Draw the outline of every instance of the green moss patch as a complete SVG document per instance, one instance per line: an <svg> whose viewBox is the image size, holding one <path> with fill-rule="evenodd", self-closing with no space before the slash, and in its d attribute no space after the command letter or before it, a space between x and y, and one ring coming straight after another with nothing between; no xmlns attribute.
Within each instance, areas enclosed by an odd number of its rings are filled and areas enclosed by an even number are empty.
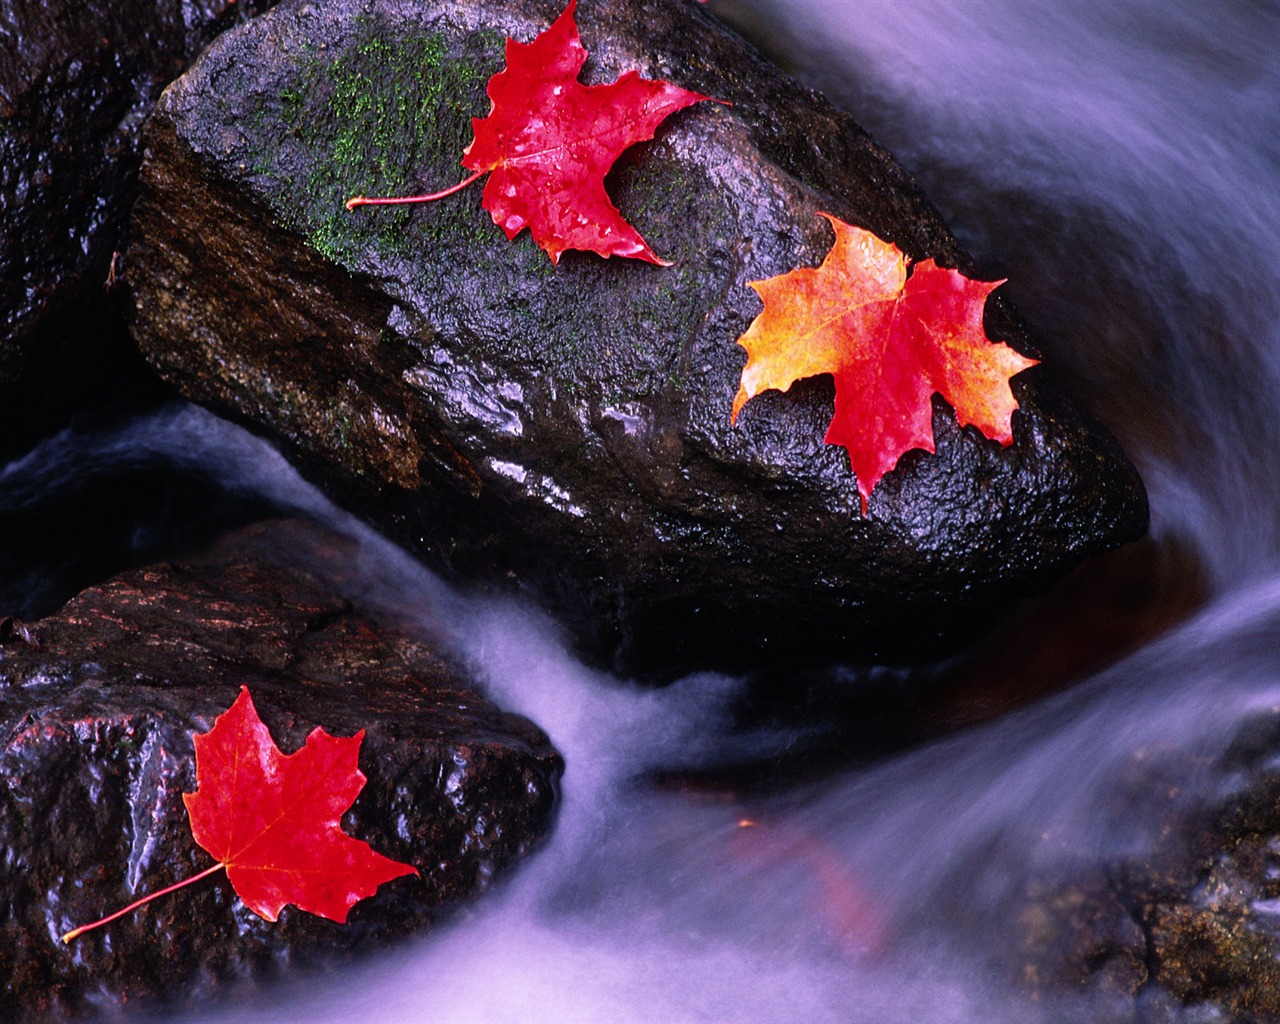
<svg viewBox="0 0 1280 1024"><path fill-rule="evenodd" d="M318 251L334 261L356 268L370 250L382 256L412 256L417 250L411 206L346 211L344 201L356 195L404 195L443 189L466 176L459 159L471 136L471 119L488 111L483 84L502 64L501 38L493 33L478 33L464 51L451 50L443 34L412 35L371 18L357 20L354 33L340 45L322 52L314 48L302 53L274 94L256 96L249 116L255 125L254 174L271 179L263 189L283 223L303 234ZM442 230L457 229L468 216L474 218L474 203L441 204L432 216Z"/></svg>
<svg viewBox="0 0 1280 1024"><path fill-rule="evenodd" d="M224 125L246 117L253 127L237 160L278 218L325 257L352 271L395 281L397 298L417 304L444 337L459 339L465 358L482 359L514 380L546 374L559 394L579 392L581 386L607 400L628 400L680 385L682 349L721 292L725 264L708 250L728 251L734 217L701 173L650 143L624 155L607 181L613 199L672 268L569 251L556 268L526 233L509 242L481 206L481 184L428 205L344 208L351 196L398 196L440 191L467 176L460 158L473 137L472 120L490 111L484 85L504 64L504 37L498 32L416 33L368 16L349 23L340 39L303 45L273 77L270 89L255 80L241 97L225 96Z"/></svg>

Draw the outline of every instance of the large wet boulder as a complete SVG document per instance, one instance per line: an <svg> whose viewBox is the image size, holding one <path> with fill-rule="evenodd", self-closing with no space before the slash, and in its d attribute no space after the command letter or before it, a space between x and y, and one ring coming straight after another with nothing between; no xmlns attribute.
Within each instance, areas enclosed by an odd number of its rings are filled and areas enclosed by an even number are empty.
<svg viewBox="0 0 1280 1024"><path fill-rule="evenodd" d="M0 273L0 455L14 454L72 412L85 396L103 388L106 377L138 372L124 332L122 311L109 293L122 264L112 256L124 247L124 233L136 192L143 122L164 86L178 76L215 34L271 5L269 0L0 0Z"/></svg>
<svg viewBox="0 0 1280 1024"><path fill-rule="evenodd" d="M427 927L451 908L483 892L544 835L550 824L562 763L542 731L523 718L500 711L475 688L465 673L426 641L354 606L349 595L368 587L352 542L310 523L280 519L240 530L202 557L134 570L81 593L56 614L34 623L0 623L0 896L7 911L0 928L0 973L7 1021L117 1011L124 1005L181 1006L249 984L350 958ZM63 946L61 934L210 865L212 859L193 844L181 793L195 790L192 738L230 706L244 684L282 751L293 752L317 724L342 737L366 729L359 764L370 781L343 820L344 829L390 857L415 865L423 877L398 879L355 907L344 926L286 907L276 924L260 919L236 899L225 878L201 882Z"/></svg>
<svg viewBox="0 0 1280 1024"><path fill-rule="evenodd" d="M936 456L913 451L877 487L864 518L844 449L822 444L834 394L827 376L755 398L732 428L729 412L746 354L736 341L761 308L747 282L820 262L832 241L824 210L899 244L911 257L978 272L903 170L848 117L783 75L695 4L675 0L583 1L578 10L590 82L611 81L628 68L732 103L698 105L669 118L652 142L630 150L607 180L612 198L671 268L570 251L556 268L525 234L509 243L480 205L479 187L426 207L344 210L348 196L416 193L458 182L473 117L487 114L486 79L503 66L503 37L530 40L560 14L560 0L337 0L331 3L288 2L219 40L164 96L151 123L131 260L136 304L134 336L151 363L185 394L273 437L334 495L452 574L524 586L557 612L586 654L627 671L668 675L700 667L734 668L790 658L927 659L968 640L1009 602L1091 555L1138 536L1147 524L1143 485L1112 439L1053 388L1049 366L1016 377L1015 443L1006 449L966 428L935 398ZM988 333L1034 354L1029 333L998 295L988 304Z"/></svg>

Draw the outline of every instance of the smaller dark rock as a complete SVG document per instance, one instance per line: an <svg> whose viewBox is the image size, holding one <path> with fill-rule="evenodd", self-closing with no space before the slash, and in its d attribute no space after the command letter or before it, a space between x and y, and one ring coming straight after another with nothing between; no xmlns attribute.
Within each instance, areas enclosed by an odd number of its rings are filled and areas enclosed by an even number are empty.
<svg viewBox="0 0 1280 1024"><path fill-rule="evenodd" d="M260 524L234 534L201 559L150 566L84 591L59 613L27 627L40 638L38 650L16 636L0 643L0 895L9 913L0 928L0 969L9 1020L78 1015L147 1003L178 1007L308 966L333 963L426 927L450 907L476 896L533 846L549 827L562 763L544 734L525 719L498 710L427 644L358 612L340 591L358 578L349 541L311 524L288 519ZM288 907L273 925L247 911L224 881L203 882L64 946L59 935L210 865L191 837L180 794L195 790L192 738L231 704L241 684L247 685L278 746L291 753L317 724L336 736L367 730L359 761L370 781L343 822L344 829L387 855L417 866L422 879L398 879L355 907L345 927Z"/></svg>

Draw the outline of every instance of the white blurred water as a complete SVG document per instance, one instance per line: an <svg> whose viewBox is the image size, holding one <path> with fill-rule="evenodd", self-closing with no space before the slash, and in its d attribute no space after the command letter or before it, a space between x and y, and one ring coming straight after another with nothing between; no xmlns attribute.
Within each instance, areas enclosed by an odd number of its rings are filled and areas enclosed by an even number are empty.
<svg viewBox="0 0 1280 1024"><path fill-rule="evenodd" d="M720 10L750 26L773 52L845 107L910 167L973 252L998 275L1045 343L1045 357L1120 438L1149 485L1156 537L1184 541L1207 572L1212 598L1199 616L1065 694L870 767L850 767L748 799L654 784L651 773L778 754L798 739L782 730L738 734L728 715L739 681L700 675L656 693L589 671L567 655L552 624L525 607L458 597L390 545L331 509L256 441L191 409L142 429L225 473L228 485L260 489L332 520L359 537L384 601L446 623L453 643L479 666L495 699L540 723L567 757L562 806L552 840L499 889L442 930L398 953L219 1020L611 1022L1089 1022L1130 1017L1087 989L1053 1003L1020 997L1009 952L1016 895L1034 873L1140 851L1169 800L1195 801L1229 784L1211 768L1248 716L1280 709L1280 448L1280 7L1266 3L843 2L836 0L722 0ZM1149 816L1112 799L1126 772L1143 760L1176 776L1179 796L1152 792Z"/></svg>

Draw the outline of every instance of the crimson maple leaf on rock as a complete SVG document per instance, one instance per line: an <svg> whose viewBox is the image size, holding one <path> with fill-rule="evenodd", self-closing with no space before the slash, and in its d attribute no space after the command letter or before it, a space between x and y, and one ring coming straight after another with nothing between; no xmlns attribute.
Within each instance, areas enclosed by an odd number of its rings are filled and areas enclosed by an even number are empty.
<svg viewBox="0 0 1280 1024"><path fill-rule="evenodd" d="M248 688L244 686L230 709L218 717L209 733L195 735L197 792L183 795L195 841L218 861L212 867L152 894L100 920L67 932L64 942L115 919L156 898L224 869L236 894L253 912L273 922L286 904L344 924L351 907L393 878L419 874L415 868L378 854L369 845L342 832L340 820L368 780L357 766L364 730L348 738L333 737L317 726L296 753L283 755L255 710Z"/></svg>
<svg viewBox="0 0 1280 1024"><path fill-rule="evenodd" d="M317 726L295 754L283 755L256 712L247 687L243 687L233 706L216 720L211 732L195 736L198 792L183 795L195 841L226 868L228 879L245 905L272 922L285 904L343 923L353 904L374 893L383 882L418 871L373 851L368 844L343 833L339 820L368 781L357 765L364 730L348 738L333 737Z"/></svg>
<svg viewBox="0 0 1280 1024"><path fill-rule="evenodd" d="M431 195L387 199L352 198L346 206L432 201L457 191L489 172L481 203L510 240L526 228L555 264L566 249L592 251L604 256L626 256L666 266L605 193L604 178L624 149L653 137L658 126L672 113L710 98L663 81L645 79L632 69L611 84L586 86L577 80L588 55L582 45L574 19L576 0L572 0L552 26L528 43L506 40L506 67L490 79L487 87L492 109L487 117L473 119L474 140L464 149L463 166L475 173L460 184Z"/></svg>
<svg viewBox="0 0 1280 1024"><path fill-rule="evenodd" d="M1038 362L985 337L982 314L987 296L1003 282L976 282L927 258L911 267L900 249L869 232L822 213L835 230L836 242L818 269L802 268L763 281L749 282L766 306L738 340L749 354L730 416L734 423L748 399L768 389L786 390L798 379L831 372L836 385L835 412L824 441L845 446L857 480L864 515L872 489L906 451L918 447L934 453L931 397L938 392L951 404L961 425L975 425L985 436L1006 446L1012 443L1012 413L1017 407L1008 379Z"/></svg>

